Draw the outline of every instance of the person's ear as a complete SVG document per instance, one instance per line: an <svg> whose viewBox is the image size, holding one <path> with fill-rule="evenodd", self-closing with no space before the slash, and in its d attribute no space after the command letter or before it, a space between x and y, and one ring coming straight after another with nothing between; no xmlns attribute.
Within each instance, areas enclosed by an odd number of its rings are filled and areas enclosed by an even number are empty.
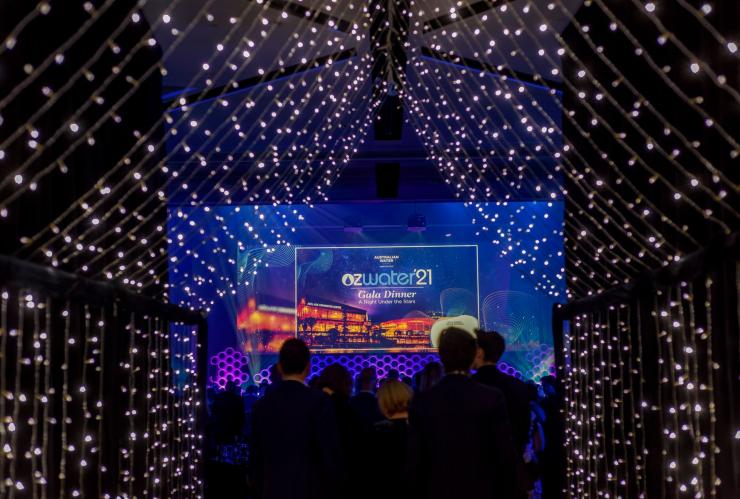
<svg viewBox="0 0 740 499"><path fill-rule="evenodd" d="M479 347L477 347L476 354L473 363L472 368L476 369L483 365L484 361L484 350Z"/></svg>

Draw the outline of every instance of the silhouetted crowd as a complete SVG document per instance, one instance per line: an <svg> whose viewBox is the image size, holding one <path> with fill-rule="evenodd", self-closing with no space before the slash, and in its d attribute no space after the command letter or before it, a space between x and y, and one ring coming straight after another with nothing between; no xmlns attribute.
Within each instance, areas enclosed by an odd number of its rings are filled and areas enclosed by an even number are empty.
<svg viewBox="0 0 740 499"><path fill-rule="evenodd" d="M388 498L449 499L562 497L562 422L555 378L543 377L540 385L524 382L501 371L496 365L506 349L504 339L499 333L478 331L476 335L461 329L449 328L440 335L438 350L441 363L430 362L412 378L403 378L393 369L379 383L374 368L366 366L353 382L350 372L341 364L328 365L319 375L307 380L310 366L310 350L300 339L288 339L283 345L269 385L249 386L243 395L234 383L209 398L209 437L211 462L206 484L207 497L249 497L257 499L303 499Z"/></svg>

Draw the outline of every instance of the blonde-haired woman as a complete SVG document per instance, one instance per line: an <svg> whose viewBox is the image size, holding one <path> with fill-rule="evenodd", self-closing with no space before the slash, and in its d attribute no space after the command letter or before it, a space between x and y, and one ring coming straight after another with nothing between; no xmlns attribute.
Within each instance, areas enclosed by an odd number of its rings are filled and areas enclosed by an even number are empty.
<svg viewBox="0 0 740 499"><path fill-rule="evenodd" d="M380 410L387 419L374 425L372 439L373 461L379 472L375 475L373 481L374 497L388 499L404 499L409 497L409 481L406 470L407 469L408 413L413 394L413 390L406 384L398 380L388 380L379 389L377 394Z"/></svg>
<svg viewBox="0 0 740 499"><path fill-rule="evenodd" d="M410 402L413 396L413 390L406 384L398 380L387 380L380 388L377 393L378 401L381 411L388 421L402 421L408 419L408 410Z"/></svg>

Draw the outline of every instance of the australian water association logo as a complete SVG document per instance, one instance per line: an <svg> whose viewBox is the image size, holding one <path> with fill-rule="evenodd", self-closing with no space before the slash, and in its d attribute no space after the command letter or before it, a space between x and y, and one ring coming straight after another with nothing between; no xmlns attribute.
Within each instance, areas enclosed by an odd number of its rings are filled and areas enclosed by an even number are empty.
<svg viewBox="0 0 740 499"><path fill-rule="evenodd" d="M410 272L398 272L394 271L370 273L344 273L341 279L343 285L349 287L375 287L384 286L389 287L417 286L419 287L432 285L432 269L415 269Z"/></svg>
<svg viewBox="0 0 740 499"><path fill-rule="evenodd" d="M390 255L374 255L373 258L375 260L381 264L383 264L387 265L396 263L399 260L400 256L396 254L392 254Z"/></svg>

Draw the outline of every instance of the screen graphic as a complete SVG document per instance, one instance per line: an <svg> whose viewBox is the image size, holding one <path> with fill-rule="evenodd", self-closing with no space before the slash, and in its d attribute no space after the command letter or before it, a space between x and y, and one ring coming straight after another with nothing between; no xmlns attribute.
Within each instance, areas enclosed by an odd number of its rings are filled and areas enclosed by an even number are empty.
<svg viewBox="0 0 740 499"><path fill-rule="evenodd" d="M328 352L367 351L431 351L430 333L434 322L441 317L463 315L478 316L478 249L476 245L446 246L300 247L295 249L295 328L298 337L304 340L313 350Z"/></svg>

